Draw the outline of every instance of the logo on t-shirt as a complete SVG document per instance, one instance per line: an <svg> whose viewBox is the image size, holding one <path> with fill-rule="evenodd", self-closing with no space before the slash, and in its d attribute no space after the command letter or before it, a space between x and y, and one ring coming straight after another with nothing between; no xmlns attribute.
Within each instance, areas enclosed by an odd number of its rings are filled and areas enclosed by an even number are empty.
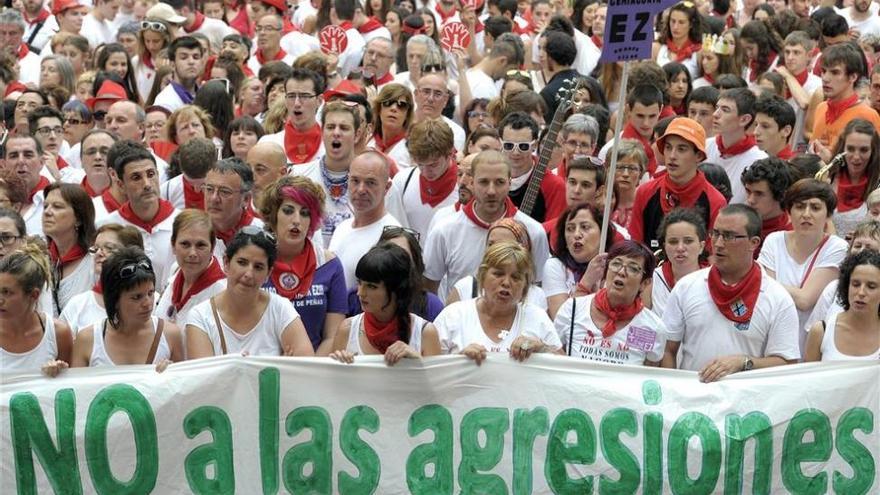
<svg viewBox="0 0 880 495"><path fill-rule="evenodd" d="M297 288L301 280L293 273L287 272L280 275L279 280L280 284L284 290L292 290Z"/></svg>

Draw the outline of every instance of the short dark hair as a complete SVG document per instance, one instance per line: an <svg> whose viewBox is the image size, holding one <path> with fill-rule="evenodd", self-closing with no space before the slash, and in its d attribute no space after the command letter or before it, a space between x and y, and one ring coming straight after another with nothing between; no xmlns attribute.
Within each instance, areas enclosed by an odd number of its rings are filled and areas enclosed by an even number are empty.
<svg viewBox="0 0 880 495"><path fill-rule="evenodd" d="M788 165L781 159L774 157L769 157L756 161L742 172L741 177L741 181L743 185L753 184L762 181L766 181L771 192L773 200L781 204L783 202L786 192L793 182L792 175Z"/></svg>
<svg viewBox="0 0 880 495"><path fill-rule="evenodd" d="M175 59L177 50L182 48L187 49L199 49L200 54L204 55L204 51L200 42L194 36L181 36L181 37L174 39L169 45L167 49L168 59L173 62Z"/></svg>
<svg viewBox="0 0 880 495"><path fill-rule="evenodd" d="M747 88L748 84L742 77L735 74L721 74L716 80L713 86L720 90L724 90L738 88Z"/></svg>
<svg viewBox="0 0 880 495"><path fill-rule="evenodd" d="M497 5L500 13L502 15L506 13L510 14L511 19L516 15L518 8L518 4L517 0L499 0Z"/></svg>
<svg viewBox="0 0 880 495"><path fill-rule="evenodd" d="M244 161L236 157L229 157L216 162L212 170L223 174L228 173L232 173L239 176L241 184L241 189L246 193L251 191L254 185L253 170Z"/></svg>
<svg viewBox="0 0 880 495"><path fill-rule="evenodd" d="M566 168L566 177L563 179L567 179L572 170L577 170L590 171L595 173L595 180L597 188L605 185L606 181L606 175L605 168L593 162L592 158L580 157L571 161Z"/></svg>
<svg viewBox="0 0 880 495"><path fill-rule="evenodd" d="M733 89L728 89L721 92L719 99L728 99L734 101L737 107L737 116L748 115L752 118L746 126L747 128L754 121L756 97L754 93L749 88L735 88Z"/></svg>
<svg viewBox="0 0 880 495"><path fill-rule="evenodd" d="M852 254L846 257L840 268L839 282L836 295L837 302L846 310L850 310L850 304L848 292L851 278L855 268L861 265L866 265L873 266L880 269L880 252L870 249L866 249L856 254Z"/></svg>
<svg viewBox="0 0 880 495"><path fill-rule="evenodd" d="M528 113L516 111L505 116L498 125L499 134L503 136L503 131L507 126L515 130L519 130L524 128L528 128L531 130L532 138L537 140L540 130L538 124Z"/></svg>
<svg viewBox="0 0 880 495"><path fill-rule="evenodd" d="M698 167L700 171L702 171L706 179L717 191L723 195L728 202L729 202L732 197L732 189L730 180L724 168L717 164L709 162L703 162Z"/></svg>
<svg viewBox="0 0 880 495"><path fill-rule="evenodd" d="M852 44L847 42L826 47L821 56L822 68L824 70L840 64L844 66L846 75L856 74L860 77L867 77L867 73L864 56L859 48Z"/></svg>
<svg viewBox="0 0 880 495"><path fill-rule="evenodd" d="M484 28L486 33L492 36L493 39L497 39L500 35L508 32L512 32L513 26L513 22L506 17L499 15L492 16L487 19L484 24Z"/></svg>
<svg viewBox="0 0 880 495"><path fill-rule="evenodd" d="M332 7L335 11L337 16L340 20L352 21L354 17L356 9L361 7L357 0L333 0Z"/></svg>
<svg viewBox="0 0 880 495"><path fill-rule="evenodd" d="M267 263L270 271L277 257L276 241L273 235L261 229L258 233L245 232L246 228L237 232L226 248L225 256L230 262L238 251L249 245L253 245L263 250L267 257Z"/></svg>
<svg viewBox="0 0 880 495"><path fill-rule="evenodd" d="M80 156L81 158L85 150L84 144L88 138L92 137L92 136L101 134L106 135L110 137L114 143L118 141L118 137L112 133L105 129L91 129L84 135L80 142L81 143L80 152Z"/></svg>
<svg viewBox="0 0 880 495"><path fill-rule="evenodd" d="M848 33L850 28L846 18L836 13L830 13L821 20L821 33L823 37L837 37Z"/></svg>
<svg viewBox="0 0 880 495"><path fill-rule="evenodd" d="M719 212L719 215L734 215L738 214L746 216L747 221L746 228L746 232L749 237L761 237L762 221L758 212L752 207L745 204L736 203L724 206Z"/></svg>
<svg viewBox="0 0 880 495"><path fill-rule="evenodd" d="M626 100L626 105L632 109L637 102L647 107L654 105L658 105L662 109L664 105L665 99L663 92L657 86L649 84L641 84L634 87L627 95Z"/></svg>
<svg viewBox="0 0 880 495"><path fill-rule="evenodd" d="M203 138L194 138L180 146L178 150L181 170L188 177L192 179L200 179L204 178L209 170L214 167L217 161L217 151L216 147L211 139Z"/></svg>
<svg viewBox="0 0 880 495"><path fill-rule="evenodd" d="M780 131L786 126L790 126L793 132L796 122L796 115L790 104L777 95L771 95L769 96L763 96L757 99L754 106L755 114L761 113L773 119Z"/></svg>
<svg viewBox="0 0 880 495"><path fill-rule="evenodd" d="M125 246L116 251L104 261L101 274L101 282L103 290L103 297L108 321L115 326L119 325L120 320L119 309L119 301L123 292L129 290L147 282L152 282L155 286L156 280L155 272L151 261L142 249L132 246ZM123 268L134 265L134 270L130 277L122 277L120 273Z"/></svg>
<svg viewBox="0 0 880 495"><path fill-rule="evenodd" d="M577 49L574 40L571 36L559 31L551 31L545 34L546 43L545 44L545 49L547 56L557 64L564 66L571 66L574 62L577 55Z"/></svg>
<svg viewBox="0 0 880 495"><path fill-rule="evenodd" d="M547 33L554 31L565 34L573 40L574 34L574 27L570 19L562 15L553 15L549 20L545 28L544 32ZM549 4L549 2L545 0L535 0L532 5L532 10L536 4L540 3Z"/></svg>
<svg viewBox="0 0 880 495"><path fill-rule="evenodd" d="M24 139L32 141L34 143L37 155L41 156L43 152L43 149L39 141L32 135L28 134L29 135L13 135L8 137L6 141L0 148L0 158L6 158L7 150L10 141L15 140L20 140Z"/></svg>
<svg viewBox="0 0 880 495"><path fill-rule="evenodd" d="M43 118L57 118L63 124L65 119L62 113L57 109L51 106L45 105L38 107L31 112L27 116L28 125L31 135L35 135L38 127L38 121Z"/></svg>
<svg viewBox="0 0 880 495"><path fill-rule="evenodd" d="M638 257L642 259L642 281L651 279L656 265L656 259L653 253L646 247L642 244L633 240L623 240L614 244L608 252L608 261L621 256ZM607 276L608 270L608 265L606 262L603 279Z"/></svg>
<svg viewBox="0 0 880 495"><path fill-rule="evenodd" d="M324 78L318 73L312 70L304 68L298 68L293 68L284 81L284 87L286 92L286 83L291 80L300 81L311 81L315 92L320 97L326 89L326 84Z"/></svg>
<svg viewBox="0 0 880 495"><path fill-rule="evenodd" d="M688 97L687 103L688 107L692 103L702 103L711 105L714 107L716 105L720 95L720 91L716 88L712 86L702 86L693 90Z"/></svg>
<svg viewBox="0 0 880 495"><path fill-rule="evenodd" d="M109 150L107 158L108 163L112 168L120 180L124 180L125 166L132 162L142 160L149 160L156 164L156 160L149 150L142 144L132 140L119 140Z"/></svg>
<svg viewBox="0 0 880 495"><path fill-rule="evenodd" d="M660 259L666 259L664 246L667 229L672 225L678 223L686 223L691 225L696 229L697 236L700 241L706 241L708 236L707 227L707 220L702 210L695 208L676 207L664 216L658 228L657 237L661 247L659 255ZM700 258L703 259L707 256L704 248L704 252L700 253Z"/></svg>
<svg viewBox="0 0 880 495"><path fill-rule="evenodd" d="M797 181L788 189L784 197L782 208L789 212L793 207L795 203L815 198L823 201L826 207L828 217L831 217L837 205L837 198L835 193L830 184L811 178L805 178Z"/></svg>

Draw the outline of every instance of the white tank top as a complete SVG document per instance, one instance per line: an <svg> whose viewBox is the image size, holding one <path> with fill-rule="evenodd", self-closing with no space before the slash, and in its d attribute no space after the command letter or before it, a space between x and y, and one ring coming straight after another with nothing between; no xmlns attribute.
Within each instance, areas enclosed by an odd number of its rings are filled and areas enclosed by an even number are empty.
<svg viewBox="0 0 880 495"><path fill-rule="evenodd" d="M852 360L875 361L880 359L880 347L869 355L859 356L853 356L841 353L837 348L835 344L835 330L838 314L834 314L827 319L825 326L825 330L820 349L822 354L822 361L833 361Z"/></svg>
<svg viewBox="0 0 880 495"><path fill-rule="evenodd" d="M89 367L110 366L117 366L108 355L104 343L104 331L106 318L96 323L93 329L93 346L89 362ZM154 365L164 359L170 359L171 353L164 331L163 332L153 362ZM158 317L151 317L154 334L157 330ZM140 365L145 363L136 363Z"/></svg>
<svg viewBox="0 0 880 495"><path fill-rule="evenodd" d="M346 350L356 355L363 355L360 343L360 337L365 331L363 327L363 312L353 317L349 334L349 338ZM415 314L410 313L411 323L411 328L409 346L413 348L417 352L421 353L421 345L422 331L428 322Z"/></svg>
<svg viewBox="0 0 880 495"><path fill-rule="evenodd" d="M39 343L32 349L23 353L13 353L0 348L0 361L4 373L9 372L40 372L42 366L48 361L57 359L58 351L54 321L51 315L45 311L38 314L42 317L40 322L43 327L43 336Z"/></svg>

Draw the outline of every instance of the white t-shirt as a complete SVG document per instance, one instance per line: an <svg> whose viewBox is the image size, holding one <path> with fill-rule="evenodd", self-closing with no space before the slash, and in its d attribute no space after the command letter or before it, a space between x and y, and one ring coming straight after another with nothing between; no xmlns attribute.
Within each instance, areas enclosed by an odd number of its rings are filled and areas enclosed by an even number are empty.
<svg viewBox="0 0 880 495"><path fill-rule="evenodd" d="M672 290L662 319L668 330L667 340L681 343L678 355L678 369L698 371L717 357L743 354L754 357L778 356L788 360L799 359L797 313L792 298L780 284L762 272L760 292L749 324L740 324L730 321L718 310L708 290L708 276L710 268L705 268L683 277Z"/></svg>
<svg viewBox="0 0 880 495"><path fill-rule="evenodd" d="M499 92L492 77L481 70L476 68L471 68L466 73L467 81L470 87L472 99L483 98L490 100L499 96Z"/></svg>
<svg viewBox="0 0 880 495"><path fill-rule="evenodd" d="M417 166L395 175L391 186L386 194L386 206L388 213L393 215L404 226L419 232L422 245L426 242L428 232L428 228L436 212L441 208L452 205L458 201L458 184L453 188L449 195L434 207L427 203L423 203L421 199L420 184L421 170Z"/></svg>
<svg viewBox="0 0 880 495"><path fill-rule="evenodd" d="M172 85L168 84L156 97L154 101L154 105L164 108L170 112L173 112L186 105L186 104L177 93Z"/></svg>
<svg viewBox="0 0 880 495"><path fill-rule="evenodd" d="M293 31L281 37L280 44L281 48L285 50L288 54L294 60L309 52L320 50L320 44L317 37L307 35L300 31Z"/></svg>
<svg viewBox="0 0 880 495"><path fill-rule="evenodd" d="M579 73L583 75L587 75L591 74L598 64L599 59L601 55L601 49L597 47L590 37L577 29L574 29L574 39L577 51L577 55L572 66ZM533 51L538 52L538 50Z"/></svg>
<svg viewBox="0 0 880 495"><path fill-rule="evenodd" d="M363 312L352 318L346 350L356 355L362 355L363 351L361 347L360 336L365 334L363 323ZM421 354L422 331L428 322L420 317L411 313L410 316L411 322L410 335L408 345Z"/></svg>
<svg viewBox="0 0 880 495"><path fill-rule="evenodd" d="M201 26L193 31L185 33L190 35L196 33L204 34L209 40L215 52L219 51L222 46L222 41L225 36L232 34L239 34L235 30L222 21L216 19L205 17Z"/></svg>
<svg viewBox="0 0 880 495"><path fill-rule="evenodd" d="M41 60L40 56L32 52L28 52L26 56L18 60L19 68L19 81L25 84L39 85L39 76L41 68Z"/></svg>
<svg viewBox="0 0 880 495"><path fill-rule="evenodd" d="M93 328L93 345L89 361L89 367L117 366L112 360L106 350L104 339L104 329L106 318L98 321ZM164 328L152 364L158 363L165 359L171 359L171 350L166 338ZM154 335L157 331L158 325L158 317L151 317ZM141 365L147 363L137 363Z"/></svg>
<svg viewBox="0 0 880 495"><path fill-rule="evenodd" d="M262 65L259 61L255 55L252 55L247 61L247 65L254 74L258 74L260 69L261 69ZM287 65L291 65L295 61L297 57L286 50L282 44L280 48L286 52L285 56L280 60ZM296 32L291 33L292 34L298 34L302 35L302 33Z"/></svg>
<svg viewBox="0 0 880 495"><path fill-rule="evenodd" d="M69 325L74 336L82 329L94 324L102 319L106 318L106 310L98 303L98 297L102 297L91 290L77 294L71 298L65 306L59 318L64 321Z"/></svg>
<svg viewBox="0 0 880 495"><path fill-rule="evenodd" d="M351 72L360 64L366 44L364 38L356 28L350 28L345 31L348 41L346 49L339 55L337 67L341 78L346 79Z"/></svg>
<svg viewBox="0 0 880 495"><path fill-rule="evenodd" d="M569 295L578 283L573 272L566 267L562 261L555 257L551 257L546 261L544 265L542 285L544 293L548 297L564 294Z"/></svg>
<svg viewBox="0 0 880 495"><path fill-rule="evenodd" d="M460 301L476 298L480 293L474 294L475 280L475 276L469 276L459 280L454 284L453 288L457 293ZM525 298L525 302L546 311L548 308L547 301L544 290L539 286L534 284L529 287Z"/></svg>
<svg viewBox="0 0 880 495"><path fill-rule="evenodd" d="M496 339L489 339L482 327L476 305L477 298L456 302L446 307L435 319L434 324L437 329L440 341L442 354L454 354L459 353L470 344L475 343L482 345L489 352L509 352L510 346L519 335L523 335L540 340L551 349L559 349L561 344L552 323L546 313L540 309L527 303L517 304L517 313L513 321L512 328L506 331L500 332Z"/></svg>
<svg viewBox="0 0 880 495"><path fill-rule="evenodd" d="M746 194L745 187L741 181L742 172L756 161L767 157L768 155L763 151L759 149L756 145L740 154L728 157L722 157L718 148L715 137L707 138L706 145L706 151L707 157L705 161L720 165L726 172L731 183L732 198L729 202L730 204L745 203L746 199Z"/></svg>
<svg viewBox="0 0 880 495"><path fill-rule="evenodd" d="M30 207L21 213L25 223L28 235L35 235L40 237L44 237L42 226L42 216L45 202L44 191L41 191L34 194Z"/></svg>
<svg viewBox="0 0 880 495"><path fill-rule="evenodd" d="M851 14L854 7L848 7L837 12L846 19L850 29L856 29L859 33L860 37L870 36L880 36L880 17L878 17L876 13L870 15L865 19L861 21L854 21Z"/></svg>
<svg viewBox="0 0 880 495"><path fill-rule="evenodd" d="M189 298L180 311L176 311L172 303L173 293L173 282L175 275L168 282L163 292L153 313L155 315L172 322L184 322L188 321L188 315L194 308L203 302L208 300L215 295L226 289L227 283L226 279L217 280L212 284Z"/></svg>
<svg viewBox="0 0 880 495"><path fill-rule="evenodd" d="M31 350L21 353L12 353L0 347L0 361L4 373L21 372L32 372L39 373L43 365L48 361L57 359L58 355L58 349L53 317L49 314L44 312L40 314L44 327L43 337L37 345Z"/></svg>
<svg viewBox="0 0 880 495"><path fill-rule="evenodd" d="M218 313L223 330L228 354L239 354L246 351L252 356L280 356L282 352L281 339L284 331L290 323L296 320L299 316L290 301L274 293L268 293L270 300L260 319L254 327L245 333L239 333L231 328L227 324ZM187 322L187 331L200 331L205 333L211 341L215 357L222 354L222 347L210 300L206 300L195 307L190 311Z"/></svg>
<svg viewBox="0 0 880 495"><path fill-rule="evenodd" d="M413 161L407 148L407 139L405 138L399 141L390 149L384 153L393 160L397 165L399 169L407 169L413 167ZM377 146L374 138L371 138L367 145L368 148Z"/></svg>
<svg viewBox="0 0 880 495"><path fill-rule="evenodd" d="M797 287L801 287L803 282L808 276L807 270L815 256L815 262L811 270L817 270L821 268L838 268L846 256L848 248L847 242L836 236L830 236L818 252L815 251L808 256L804 263L798 264L792 259L787 249L785 240L786 232L780 231L769 234L764 241L757 262L764 267L775 272L775 279L782 285ZM812 310L798 311L798 329L803 328ZM806 340L806 333L799 332L800 345L802 350Z"/></svg>
<svg viewBox="0 0 880 495"><path fill-rule="evenodd" d="M91 12L83 17L82 27L79 33L89 41L89 45L93 49L100 45L115 42L115 30L111 21L105 20L98 20Z"/></svg>
<svg viewBox="0 0 880 495"><path fill-rule="evenodd" d="M347 288L350 290L357 287L357 279L355 275L356 267L361 258L378 242L385 226L401 226L392 214L386 213L380 220L364 227L353 228L354 218L347 219L337 226L329 245L328 250L336 254L343 266Z"/></svg>
<svg viewBox="0 0 880 495"><path fill-rule="evenodd" d="M839 279L835 279L827 286L823 290L812 311L804 324L803 330L808 333L816 321L825 320L845 310L837 301L837 292L839 285Z"/></svg>
<svg viewBox="0 0 880 495"><path fill-rule="evenodd" d="M592 320L590 310L595 294L566 300L557 313L554 323L560 339L566 349L569 349L569 337L574 344L569 351L569 355L592 361L616 364L643 365L645 361L659 362L664 355L667 331L661 319L650 309L644 308L624 327L619 329L608 338L603 338L602 331ZM572 328L572 314L574 310L574 324Z"/></svg>

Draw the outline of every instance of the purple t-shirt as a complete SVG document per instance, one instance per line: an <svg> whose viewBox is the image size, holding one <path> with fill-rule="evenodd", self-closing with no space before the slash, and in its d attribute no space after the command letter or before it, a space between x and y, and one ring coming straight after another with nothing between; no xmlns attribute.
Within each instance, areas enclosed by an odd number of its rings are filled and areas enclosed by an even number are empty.
<svg viewBox="0 0 880 495"><path fill-rule="evenodd" d="M307 295L293 300L294 307L300 316L313 346L316 351L323 340L324 332L324 325L327 313L336 313L346 315L348 307L347 293L342 264L337 257L317 268L313 278L311 287ZM263 288L270 292L276 292L275 288L270 277Z"/></svg>

